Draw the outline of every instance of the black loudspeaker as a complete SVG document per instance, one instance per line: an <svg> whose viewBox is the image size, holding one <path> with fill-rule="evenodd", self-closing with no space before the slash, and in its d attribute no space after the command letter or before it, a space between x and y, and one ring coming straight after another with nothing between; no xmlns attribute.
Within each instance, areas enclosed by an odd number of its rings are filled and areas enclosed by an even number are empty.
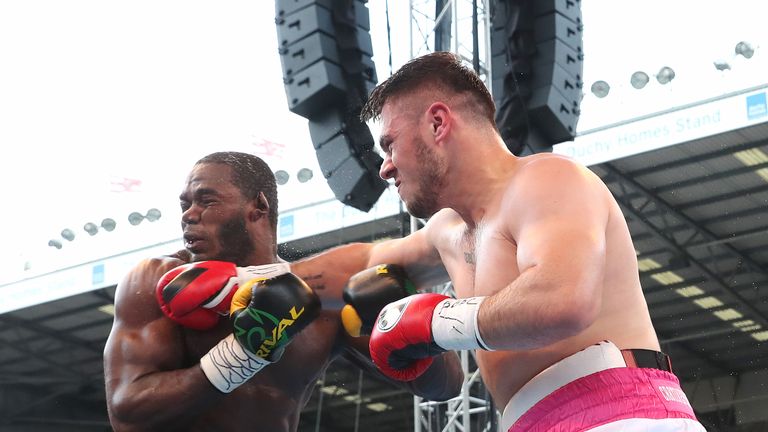
<svg viewBox="0 0 768 432"><path fill-rule="evenodd" d="M492 65L492 91L497 107L496 121L502 136L512 152L519 155L551 150L554 144L571 140L575 137L582 91L583 52L580 0L496 0L492 5L491 43Z"/></svg>
<svg viewBox="0 0 768 432"><path fill-rule="evenodd" d="M345 115L340 110L329 110L309 121L310 133L320 167L336 197L343 203L364 211L368 211L387 187L387 183L379 177L378 172L382 162L381 158L374 150L374 140L367 126L359 120L359 110Z"/></svg>
<svg viewBox="0 0 768 432"><path fill-rule="evenodd" d="M321 170L334 194L343 203L364 211L370 210L388 185L377 175L383 159L374 151L374 141L367 126L359 120L360 111L377 81L372 53L368 10L363 0L276 0L276 24L284 84L290 110L308 119L311 138Z"/></svg>

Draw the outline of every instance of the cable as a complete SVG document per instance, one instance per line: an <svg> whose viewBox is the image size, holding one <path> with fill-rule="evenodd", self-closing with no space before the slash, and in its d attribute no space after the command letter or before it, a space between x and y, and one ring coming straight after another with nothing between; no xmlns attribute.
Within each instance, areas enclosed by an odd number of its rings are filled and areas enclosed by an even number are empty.
<svg viewBox="0 0 768 432"><path fill-rule="evenodd" d="M389 5L389 0L385 0L385 5L386 27L388 49L388 59L389 73L390 77L394 73L393 68L392 55L391 32L390 22Z"/></svg>
<svg viewBox="0 0 768 432"><path fill-rule="evenodd" d="M358 390L357 394L356 407L354 427L354 432L359 432L359 425L360 413L362 401L362 393L363 375L363 371L360 369L358 379Z"/></svg>
<svg viewBox="0 0 768 432"><path fill-rule="evenodd" d="M319 432L320 430L321 421L322 407L324 395L323 388L326 382L326 375L324 371L319 383L318 389L319 393L318 396L317 415L315 425L315 432Z"/></svg>

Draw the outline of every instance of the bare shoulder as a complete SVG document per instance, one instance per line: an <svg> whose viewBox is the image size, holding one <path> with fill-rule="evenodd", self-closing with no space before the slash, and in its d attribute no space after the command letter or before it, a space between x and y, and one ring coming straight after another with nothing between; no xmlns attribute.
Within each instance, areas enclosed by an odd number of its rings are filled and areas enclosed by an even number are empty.
<svg viewBox="0 0 768 432"><path fill-rule="evenodd" d="M428 241L434 246L439 248L439 246L449 239L450 235L456 227L465 225L465 223L457 212L449 208L445 208L440 210L431 217L426 224L423 230Z"/></svg>
<svg viewBox="0 0 768 432"><path fill-rule="evenodd" d="M589 189L603 193L604 187L601 179L587 167L566 156L549 153L544 153L524 157L519 159L514 175L506 190L506 195L514 201L524 197L523 201L540 198L544 195L551 196L557 196L571 194L574 189L579 189L582 193Z"/></svg>
<svg viewBox="0 0 768 432"><path fill-rule="evenodd" d="M510 217L506 218L510 232L518 234L522 227L540 224L547 220L554 221L564 221L588 220L597 227L605 222L611 206L612 195L599 176L583 165L566 156L547 153L520 158L502 199L502 213Z"/></svg>
<svg viewBox="0 0 768 432"><path fill-rule="evenodd" d="M187 262L181 257L175 254L170 256L163 256L145 259L141 261L128 272L117 286L115 294L115 316L116 322L125 325L140 325L159 317L161 312L155 299L155 287L160 278L168 271Z"/></svg>
<svg viewBox="0 0 768 432"><path fill-rule="evenodd" d="M553 175L558 176L575 176L582 175L594 176L594 173L585 166L566 156L550 153L542 153L520 158L517 177L522 180L529 179L541 180Z"/></svg>

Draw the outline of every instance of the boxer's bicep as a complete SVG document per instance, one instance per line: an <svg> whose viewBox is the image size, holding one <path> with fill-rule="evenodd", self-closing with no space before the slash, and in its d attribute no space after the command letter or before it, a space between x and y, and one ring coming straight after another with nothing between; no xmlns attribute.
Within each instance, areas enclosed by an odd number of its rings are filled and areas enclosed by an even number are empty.
<svg viewBox="0 0 768 432"><path fill-rule="evenodd" d="M537 295L573 299L575 307L584 308L585 313L592 314L599 305L599 292L602 288L605 265L606 242L605 238L608 210L607 202L598 182L578 167L564 161L559 161L532 172L516 190L517 206L514 220L510 220L510 230L517 243L517 264L521 274L535 271Z"/></svg>
<svg viewBox="0 0 768 432"><path fill-rule="evenodd" d="M115 301L115 316L113 326L104 349L104 367L106 391L110 414L115 421L129 417L144 395L151 394L153 383L145 378L159 372L176 369L182 365L185 350L177 326L163 315L154 298L154 283L165 270L169 270L176 265L160 265L154 260L149 260L142 263L129 273L117 287Z"/></svg>

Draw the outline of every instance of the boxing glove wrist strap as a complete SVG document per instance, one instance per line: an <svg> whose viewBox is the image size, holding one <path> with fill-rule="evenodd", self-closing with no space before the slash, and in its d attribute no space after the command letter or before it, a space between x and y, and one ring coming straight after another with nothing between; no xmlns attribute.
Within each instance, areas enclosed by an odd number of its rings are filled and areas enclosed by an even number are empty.
<svg viewBox="0 0 768 432"><path fill-rule="evenodd" d="M270 364L270 362L245 350L232 334L222 340L200 359L200 366L209 381L220 391L224 393L229 393L241 385L266 366Z"/></svg>
<svg viewBox="0 0 768 432"><path fill-rule="evenodd" d="M481 337L477 323L477 316L479 308L485 297L473 297L458 299L446 299L437 304L433 312L432 321L432 332L435 343L445 350L472 350L476 349L491 350Z"/></svg>
<svg viewBox="0 0 768 432"><path fill-rule="evenodd" d="M253 279L259 279L263 280L271 278L290 272L290 265L286 262L275 263L255 266L241 267L236 267L237 277L230 280L226 287L220 290L217 295L201 306L204 308L209 309L216 308L225 299L229 296L231 291L235 284L242 284Z"/></svg>

